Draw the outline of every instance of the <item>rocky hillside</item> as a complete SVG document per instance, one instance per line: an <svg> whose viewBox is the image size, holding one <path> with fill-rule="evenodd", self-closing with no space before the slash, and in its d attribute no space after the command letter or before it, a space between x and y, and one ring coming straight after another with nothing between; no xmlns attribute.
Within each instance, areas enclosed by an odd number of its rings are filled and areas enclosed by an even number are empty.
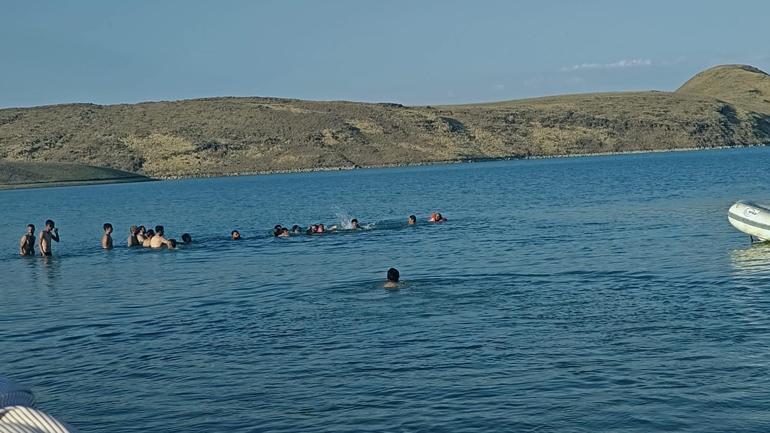
<svg viewBox="0 0 770 433"><path fill-rule="evenodd" d="M268 98L218 98L105 106L78 104L0 110L0 160L35 162L68 162L116 169L157 177L222 175L273 171L372 166L492 158L560 155L626 151L770 144L770 76L750 66L731 65L714 67L698 74L675 92L645 92L573 95L472 105L410 107L401 105L342 102L321 102Z"/></svg>

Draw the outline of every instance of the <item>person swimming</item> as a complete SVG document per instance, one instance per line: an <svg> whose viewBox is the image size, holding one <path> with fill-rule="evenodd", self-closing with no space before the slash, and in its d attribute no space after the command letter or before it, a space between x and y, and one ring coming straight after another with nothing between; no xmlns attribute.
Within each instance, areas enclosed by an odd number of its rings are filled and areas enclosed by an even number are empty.
<svg viewBox="0 0 770 433"><path fill-rule="evenodd" d="M291 231L292 234L301 234L302 232L302 228L298 225L296 224L292 226Z"/></svg>
<svg viewBox="0 0 770 433"><path fill-rule="evenodd" d="M290 232L288 228L283 227L277 237L281 237L286 238L290 237Z"/></svg>
<svg viewBox="0 0 770 433"><path fill-rule="evenodd" d="M20 238L19 253L22 256L34 256L35 252L35 228L34 224L28 224L26 233Z"/></svg>
<svg viewBox="0 0 770 433"><path fill-rule="evenodd" d="M104 234L101 240L101 244L103 249L113 249L113 241L111 235L113 231L113 226L109 223L105 223L103 226Z"/></svg>
<svg viewBox="0 0 770 433"><path fill-rule="evenodd" d="M440 213L436 212L432 213L429 222L440 223L447 221L447 219L443 217Z"/></svg>
<svg viewBox="0 0 770 433"><path fill-rule="evenodd" d="M390 268L387 272L387 280L384 284L383 287L387 289L392 289L399 288L400 272L395 268Z"/></svg>
<svg viewBox="0 0 770 433"><path fill-rule="evenodd" d="M238 230L232 230L231 233L231 239L234 240L240 240L241 238L241 236Z"/></svg>
<svg viewBox="0 0 770 433"><path fill-rule="evenodd" d="M417 220L415 215L411 215L408 217L407 224L410 225L416 225Z"/></svg>
<svg viewBox="0 0 770 433"><path fill-rule="evenodd" d="M276 237L280 236L282 232L283 228L284 227L280 224L278 224L274 226L273 232L273 236Z"/></svg>
<svg viewBox="0 0 770 433"><path fill-rule="evenodd" d="M176 240L172 238L173 239L168 239L166 246L169 250L174 249L176 249L177 245L177 244Z"/></svg>
<svg viewBox="0 0 770 433"><path fill-rule="evenodd" d="M185 245L188 245L192 243L192 238L190 234L188 233L183 233L181 236L182 243Z"/></svg>
<svg viewBox="0 0 770 433"><path fill-rule="evenodd" d="M357 219L354 218L353 220L352 218L350 222L351 230L356 230L361 228Z"/></svg>

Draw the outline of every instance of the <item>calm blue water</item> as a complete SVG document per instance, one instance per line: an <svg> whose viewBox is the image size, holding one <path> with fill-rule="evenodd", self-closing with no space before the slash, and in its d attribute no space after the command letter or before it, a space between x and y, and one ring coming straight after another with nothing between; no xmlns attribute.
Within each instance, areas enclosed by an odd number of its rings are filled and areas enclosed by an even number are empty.
<svg viewBox="0 0 770 433"><path fill-rule="evenodd" d="M726 221L726 209L739 198L768 199L769 148L488 163L428 167L178 181L0 192L0 373L33 386L42 408L87 432L512 431L648 432L653 431L768 431L770 417L770 246L752 245ZM171 237L190 231L197 243L174 252L123 248L130 224L164 224ZM51 260L16 257L17 244L28 221L41 227L46 217L56 220L62 238ZM371 229L360 232L274 240L268 233L274 224L335 223L341 215L355 216ZM447 224L406 227L405 218L413 212L423 222L434 209L450 218ZM103 222L115 225L117 249L105 253L98 247ZM401 291L382 290L386 269L397 266L405 282ZM238 243L226 240L234 227L247 238Z"/></svg>

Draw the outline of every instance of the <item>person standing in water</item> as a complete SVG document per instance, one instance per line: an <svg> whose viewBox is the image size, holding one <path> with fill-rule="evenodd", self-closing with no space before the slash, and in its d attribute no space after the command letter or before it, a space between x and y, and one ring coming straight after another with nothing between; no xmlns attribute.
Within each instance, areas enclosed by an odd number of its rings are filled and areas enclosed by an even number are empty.
<svg viewBox="0 0 770 433"><path fill-rule="evenodd" d="M103 226L104 234L101 241L102 247L104 249L113 249L113 241L111 235L113 231L113 226L109 223L105 223Z"/></svg>
<svg viewBox="0 0 770 433"><path fill-rule="evenodd" d="M35 226L32 224L27 224L27 232L21 237L19 246L20 250L19 254L22 256L34 256L35 252Z"/></svg>
<svg viewBox="0 0 770 433"><path fill-rule="evenodd" d="M54 241L58 243L60 240L57 227L56 229L54 221L49 219L45 224L45 228L40 233L39 240L40 254L43 256L52 256L51 247L51 242Z"/></svg>
<svg viewBox="0 0 770 433"><path fill-rule="evenodd" d="M155 230L155 236L151 239L150 246L151 248L156 249L160 248L164 246L168 246L168 240L164 236L164 227L161 225L156 225Z"/></svg>
<svg viewBox="0 0 770 433"><path fill-rule="evenodd" d="M129 231L129 235L127 239L127 246L130 247L140 245L140 243L137 237L138 232L138 228L134 225L131 225Z"/></svg>
<svg viewBox="0 0 770 433"><path fill-rule="evenodd" d="M384 284L383 287L387 289L392 289L399 288L400 274L398 270L394 268L390 268L387 272L387 280Z"/></svg>

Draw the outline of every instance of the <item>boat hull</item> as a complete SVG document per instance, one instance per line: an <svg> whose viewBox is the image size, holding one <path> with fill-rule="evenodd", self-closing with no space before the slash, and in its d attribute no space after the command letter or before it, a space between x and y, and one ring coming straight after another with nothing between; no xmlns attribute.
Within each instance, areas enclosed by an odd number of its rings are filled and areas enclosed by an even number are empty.
<svg viewBox="0 0 770 433"><path fill-rule="evenodd" d="M770 240L770 206L747 201L738 201L729 208L728 213L728 221L738 230L749 235L757 238L762 241Z"/></svg>

